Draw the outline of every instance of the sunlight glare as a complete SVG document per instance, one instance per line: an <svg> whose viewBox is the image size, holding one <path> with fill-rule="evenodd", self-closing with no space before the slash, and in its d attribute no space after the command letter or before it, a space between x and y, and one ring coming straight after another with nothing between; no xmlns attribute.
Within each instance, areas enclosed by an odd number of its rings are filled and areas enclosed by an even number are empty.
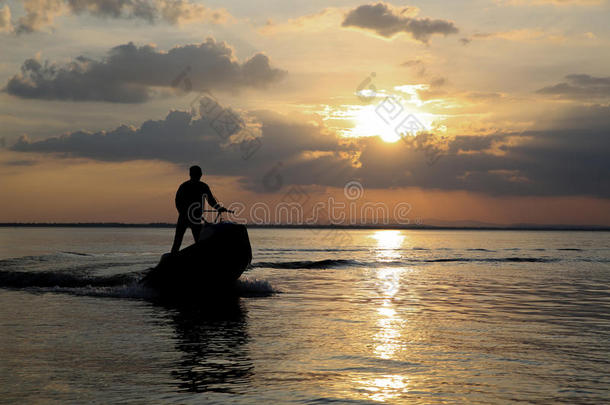
<svg viewBox="0 0 610 405"><path fill-rule="evenodd" d="M409 390L410 381L408 377L403 375L394 374L392 375L385 375L381 377L360 380L356 382L366 394L370 400L378 402L386 402L395 399L408 392Z"/></svg>
<svg viewBox="0 0 610 405"><path fill-rule="evenodd" d="M405 238L405 235L401 231L397 230L381 230L375 232L371 237L377 240L377 248L385 251L382 256L389 257L395 257L397 252L391 252L400 248Z"/></svg>
<svg viewBox="0 0 610 405"><path fill-rule="evenodd" d="M394 130L393 126L387 124L377 113L374 106L366 106L357 112L354 119L355 125L352 133L356 136L379 136L384 142L393 143L399 141L400 137Z"/></svg>

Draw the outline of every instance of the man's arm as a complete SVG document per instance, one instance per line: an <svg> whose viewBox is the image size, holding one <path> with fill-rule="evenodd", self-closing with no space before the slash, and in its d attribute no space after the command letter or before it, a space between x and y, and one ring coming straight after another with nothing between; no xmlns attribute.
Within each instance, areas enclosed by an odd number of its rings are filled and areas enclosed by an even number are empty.
<svg viewBox="0 0 610 405"><path fill-rule="evenodd" d="M217 210L221 210L221 208L222 208L213 195L209 187L205 182L204 185L204 195L211 207L212 207Z"/></svg>
<svg viewBox="0 0 610 405"><path fill-rule="evenodd" d="M175 204L176 208L181 215L184 211L185 211L187 207L184 207L185 203L184 199L184 195L183 185L181 185L178 189L176 193L175 200Z"/></svg>

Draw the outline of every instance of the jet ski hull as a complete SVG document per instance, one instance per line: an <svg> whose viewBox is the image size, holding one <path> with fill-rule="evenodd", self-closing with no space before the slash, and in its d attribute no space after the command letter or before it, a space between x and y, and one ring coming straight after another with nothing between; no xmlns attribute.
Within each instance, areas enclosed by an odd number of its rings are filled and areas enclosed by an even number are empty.
<svg viewBox="0 0 610 405"><path fill-rule="evenodd" d="M205 226L202 232L202 236L198 242L185 248L174 254L167 254L163 255L158 265L150 270L141 282L148 287L154 288L165 295L204 294L216 293L232 288L235 282L251 263L252 257L251 247L246 226L230 223L220 223Z"/></svg>

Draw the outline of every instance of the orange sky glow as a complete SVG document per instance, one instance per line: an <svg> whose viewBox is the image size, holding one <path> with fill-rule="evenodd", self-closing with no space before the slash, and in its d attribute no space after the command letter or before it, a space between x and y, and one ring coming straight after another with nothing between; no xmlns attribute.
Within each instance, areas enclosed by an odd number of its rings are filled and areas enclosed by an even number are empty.
<svg viewBox="0 0 610 405"><path fill-rule="evenodd" d="M609 29L607 25L608 2L489 2L484 8L479 2L402 4L383 2L313 2L289 5L274 2L253 8L237 1L192 3L172 13L160 11L153 23L140 22L126 3L107 16L92 7L77 11L67 2L56 10L42 3L32 9L10 0L0 10L2 46L0 109L0 222L174 222L173 195L192 164L203 166L204 178L222 203L242 207L235 220L254 222L252 207L262 203L270 207L269 223L290 223L273 213L297 189L308 210L317 203L332 201L356 204L354 224L372 223L373 204L386 204L390 223L401 223L392 210L400 204L410 207L407 216L410 224L549 224L610 226L610 78ZM358 198L350 201L347 188L351 183L361 188ZM324 210L317 223L336 222Z"/></svg>

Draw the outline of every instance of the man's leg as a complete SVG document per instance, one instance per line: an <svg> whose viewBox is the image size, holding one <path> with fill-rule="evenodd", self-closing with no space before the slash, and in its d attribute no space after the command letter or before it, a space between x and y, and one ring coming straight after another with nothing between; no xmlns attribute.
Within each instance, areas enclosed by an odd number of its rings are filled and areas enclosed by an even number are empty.
<svg viewBox="0 0 610 405"><path fill-rule="evenodd" d="M182 241L185 232L187 227L185 221L181 218L179 218L176 225L175 234L174 240L172 248L171 253L175 253L179 251Z"/></svg>
<svg viewBox="0 0 610 405"><path fill-rule="evenodd" d="M190 224L190 226L193 236L195 242L196 244L199 240L200 234L201 234L202 226L201 224Z"/></svg>

